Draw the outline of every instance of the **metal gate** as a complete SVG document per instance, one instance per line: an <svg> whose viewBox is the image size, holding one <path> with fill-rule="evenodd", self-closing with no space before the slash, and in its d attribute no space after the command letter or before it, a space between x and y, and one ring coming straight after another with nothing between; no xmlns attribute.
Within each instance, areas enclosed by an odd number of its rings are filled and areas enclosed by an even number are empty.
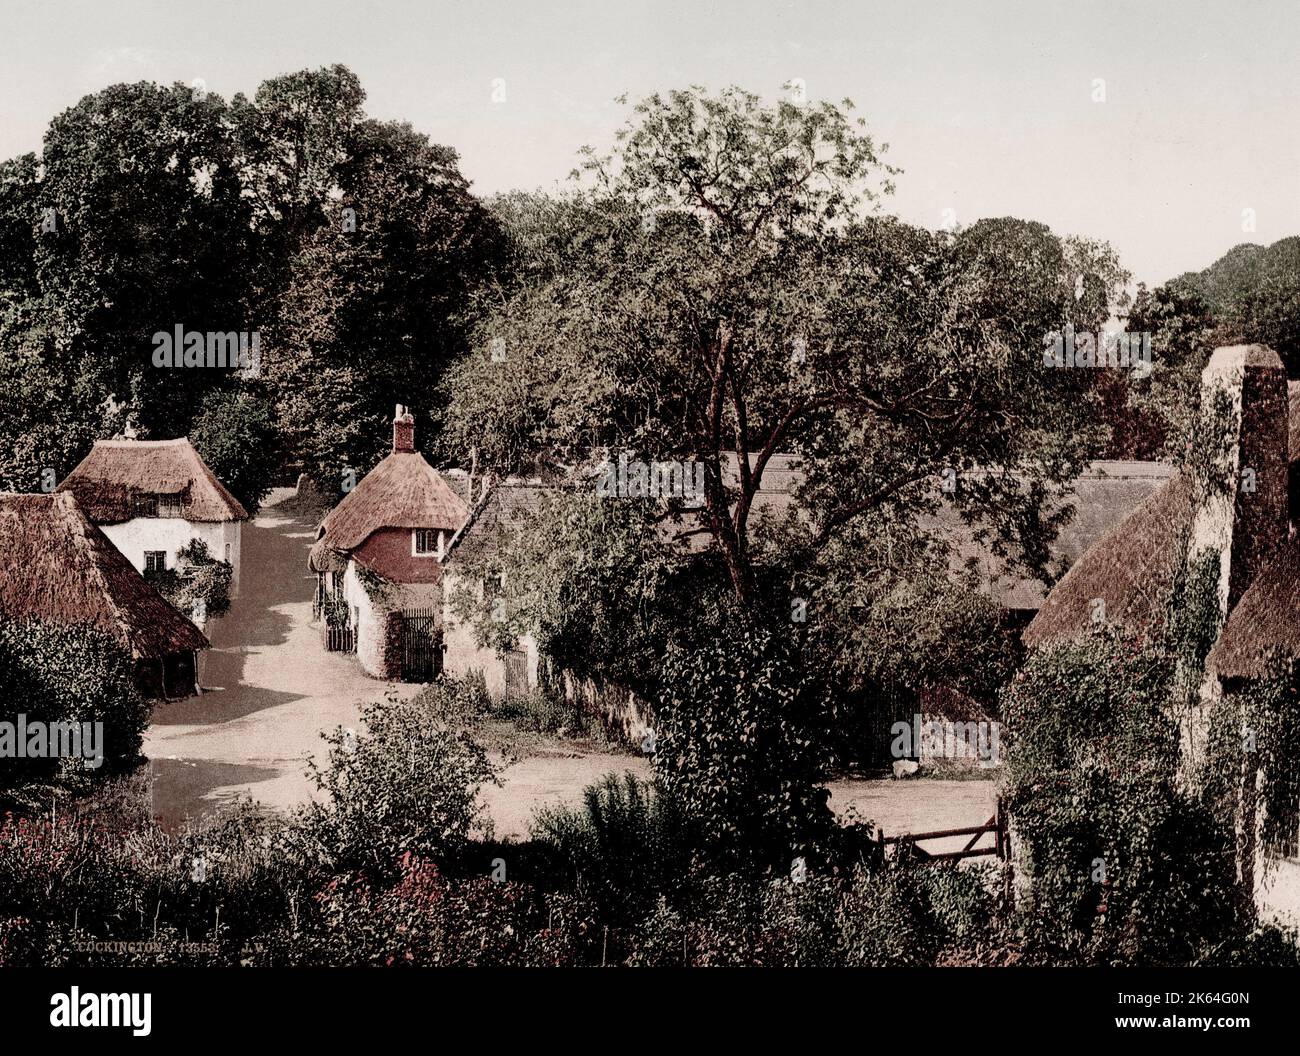
<svg viewBox="0 0 1300 1056"><path fill-rule="evenodd" d="M430 682L440 674L442 666L442 646L441 633L432 610L423 609L409 609L401 611L401 680L411 682Z"/></svg>

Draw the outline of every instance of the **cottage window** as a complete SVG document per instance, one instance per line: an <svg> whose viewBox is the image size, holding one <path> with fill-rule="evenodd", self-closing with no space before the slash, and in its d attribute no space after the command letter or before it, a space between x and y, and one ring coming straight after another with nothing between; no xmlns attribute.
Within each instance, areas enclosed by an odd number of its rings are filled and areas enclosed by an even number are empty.
<svg viewBox="0 0 1300 1056"><path fill-rule="evenodd" d="M145 573L151 573L166 571L166 551L145 551L144 555L145 559Z"/></svg>
<svg viewBox="0 0 1300 1056"><path fill-rule="evenodd" d="M443 550L443 533L437 530L429 529L416 529L413 533L413 554L420 556L442 555Z"/></svg>
<svg viewBox="0 0 1300 1056"><path fill-rule="evenodd" d="M141 517L155 518L162 517L183 517L184 513L183 508L182 495L175 493L168 494L160 493L145 493L135 495L134 510L134 516Z"/></svg>

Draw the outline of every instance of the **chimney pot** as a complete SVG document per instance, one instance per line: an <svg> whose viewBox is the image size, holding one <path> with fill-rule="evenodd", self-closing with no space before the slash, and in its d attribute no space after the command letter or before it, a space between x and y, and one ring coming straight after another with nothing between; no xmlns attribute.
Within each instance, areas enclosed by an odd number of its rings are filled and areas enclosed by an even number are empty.
<svg viewBox="0 0 1300 1056"><path fill-rule="evenodd" d="M396 406L396 411L393 423L393 452L414 452L414 419L405 406L400 404Z"/></svg>

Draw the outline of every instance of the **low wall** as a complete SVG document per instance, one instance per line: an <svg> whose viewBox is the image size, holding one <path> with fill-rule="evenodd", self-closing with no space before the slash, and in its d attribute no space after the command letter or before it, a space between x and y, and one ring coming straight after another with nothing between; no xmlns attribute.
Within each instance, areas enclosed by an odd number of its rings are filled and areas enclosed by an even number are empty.
<svg viewBox="0 0 1300 1056"><path fill-rule="evenodd" d="M569 672L563 672L562 682L565 699L585 712L598 716L611 736L630 747L639 748L644 738L653 729L653 717L650 705L628 689L600 685L590 678L580 678Z"/></svg>

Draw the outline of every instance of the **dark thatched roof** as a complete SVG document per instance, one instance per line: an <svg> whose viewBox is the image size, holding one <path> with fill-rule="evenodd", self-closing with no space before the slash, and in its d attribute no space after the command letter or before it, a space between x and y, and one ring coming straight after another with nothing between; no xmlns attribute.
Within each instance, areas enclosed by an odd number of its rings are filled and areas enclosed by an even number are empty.
<svg viewBox="0 0 1300 1056"><path fill-rule="evenodd" d="M1266 675L1272 655L1300 658L1300 537L1292 537L1259 574L1242 596L1230 615L1207 661L1207 670L1225 679L1260 677Z"/></svg>
<svg viewBox="0 0 1300 1056"><path fill-rule="evenodd" d="M215 476L185 437L166 441L97 440L92 450L58 487L57 491L70 491L91 520L100 525L126 522L139 514L139 499L160 495L178 498L183 517L192 522L220 522L248 519L246 510Z"/></svg>
<svg viewBox="0 0 1300 1056"><path fill-rule="evenodd" d="M1190 527L1192 513L1190 477L1181 471L1161 485L1148 499L1096 541L1052 590L1023 635L1024 643L1032 648L1049 642L1079 638L1092 626L1092 600L1098 598L1104 600L1106 622L1138 635L1156 634L1163 629L1166 603L1174 583L1180 551L1179 540Z"/></svg>
<svg viewBox="0 0 1300 1056"><path fill-rule="evenodd" d="M309 557L309 568L318 572L337 567L338 561L376 531L386 528L411 529L418 528L458 530L469 516L469 508L437 471L416 451L399 451L390 454L359 482L322 521Z"/></svg>
<svg viewBox="0 0 1300 1056"><path fill-rule="evenodd" d="M52 624L91 625L109 634L129 650L134 658L159 658L169 654L207 648L207 639L194 625L164 600L94 524L85 517L72 494L4 494L0 494L0 613L10 619L32 619Z"/></svg>

